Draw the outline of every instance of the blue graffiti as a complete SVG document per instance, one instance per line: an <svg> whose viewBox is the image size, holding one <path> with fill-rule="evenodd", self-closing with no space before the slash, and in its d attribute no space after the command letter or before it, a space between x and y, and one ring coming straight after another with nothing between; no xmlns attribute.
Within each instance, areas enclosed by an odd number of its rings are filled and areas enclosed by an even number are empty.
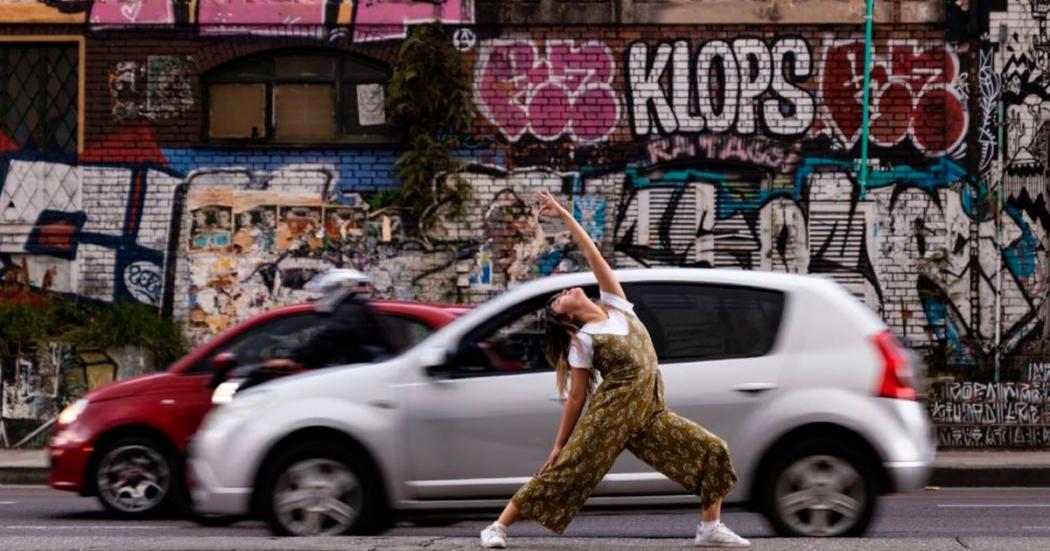
<svg viewBox="0 0 1050 551"><path fill-rule="evenodd" d="M1021 279L1029 278L1036 272L1038 260L1037 252L1041 246L1039 238L1035 235L1030 226L1025 221L1019 210L1008 205L1004 210L1021 231L1021 236L1002 248L1003 259L1008 269L1014 277Z"/></svg>
<svg viewBox="0 0 1050 551"><path fill-rule="evenodd" d="M573 213L574 217L581 225L592 239L601 242L604 238L605 232L606 212L607 200L598 197L585 195L573 197Z"/></svg>
<svg viewBox="0 0 1050 551"><path fill-rule="evenodd" d="M886 170L878 170L870 172L866 184L856 183L860 186L859 199L865 198L868 190L882 188L895 185L903 185L917 188L927 193L931 193L938 189L947 187L967 176L965 169L947 157L942 157L925 169L917 169L909 165L898 165ZM855 179L855 167L852 161L822 158L808 158L803 161L795 175L794 190L796 200L809 177L816 172L829 169L850 174Z"/></svg>
<svg viewBox="0 0 1050 551"><path fill-rule="evenodd" d="M716 186L716 217L720 220L729 218L738 213L750 214L759 210L771 201L784 198L800 203L804 200L803 194L810 177L819 172L830 171L847 174L856 182L855 167L853 161L818 157L804 159L795 174L792 189L777 188L765 189L758 183L733 181L724 173L690 169L671 169L644 174L639 167L627 167L624 172L628 187L634 190L661 187L679 187L696 183L708 183ZM869 190L899 185L913 187L932 194L935 190L949 187L967 176L965 169L948 158L941 158L931 164L927 169L918 169L908 165L898 165L886 170L870 172L867 184L856 183L859 187L858 198L863 199ZM984 203L988 187L976 181L963 199L967 214L976 219L988 216ZM573 188L578 192L582 187L580 181L593 172L582 171Z"/></svg>
<svg viewBox="0 0 1050 551"><path fill-rule="evenodd" d="M923 309L929 323L930 330L938 340L947 346L952 365L960 367L974 367L977 363L975 358L971 355L962 342L962 335L954 320L949 306L940 296L936 297L927 296L921 299Z"/></svg>

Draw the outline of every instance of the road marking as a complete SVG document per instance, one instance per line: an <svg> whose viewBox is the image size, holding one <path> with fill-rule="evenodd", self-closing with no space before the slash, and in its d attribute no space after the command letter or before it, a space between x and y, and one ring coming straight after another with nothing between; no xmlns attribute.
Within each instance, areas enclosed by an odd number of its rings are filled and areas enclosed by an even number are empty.
<svg viewBox="0 0 1050 551"><path fill-rule="evenodd" d="M1050 504L937 504L937 507L942 508L1050 508Z"/></svg>
<svg viewBox="0 0 1050 551"><path fill-rule="evenodd" d="M0 501L0 505L13 505L18 503L15 501Z"/></svg>
<svg viewBox="0 0 1050 551"><path fill-rule="evenodd" d="M128 529L135 530L145 530L171 528L170 526L140 526L118 525L102 526L80 525L69 526L57 525L7 525L2 528L9 529L36 530L50 530L54 529L61 530L82 530L86 529L91 530L104 530L117 529L124 530Z"/></svg>

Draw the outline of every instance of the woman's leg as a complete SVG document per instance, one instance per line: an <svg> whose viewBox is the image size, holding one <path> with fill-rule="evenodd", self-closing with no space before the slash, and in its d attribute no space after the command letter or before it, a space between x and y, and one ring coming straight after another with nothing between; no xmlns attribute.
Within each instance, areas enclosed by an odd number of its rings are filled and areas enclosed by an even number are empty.
<svg viewBox="0 0 1050 551"><path fill-rule="evenodd" d="M701 522L711 522L718 521L720 518L722 499L719 499L705 509L701 510Z"/></svg>
<svg viewBox="0 0 1050 551"><path fill-rule="evenodd" d="M520 515L518 508L513 501L508 501L508 503L496 521L505 527L508 527L517 521Z"/></svg>
<svg viewBox="0 0 1050 551"><path fill-rule="evenodd" d="M723 499L736 482L736 475L732 467L728 449L724 441L692 421L665 410L656 413L649 425L627 443L627 449L660 472L697 494L701 503L701 521L697 527L695 545L706 547L745 547L750 545L748 541L738 536L720 522L720 514Z"/></svg>

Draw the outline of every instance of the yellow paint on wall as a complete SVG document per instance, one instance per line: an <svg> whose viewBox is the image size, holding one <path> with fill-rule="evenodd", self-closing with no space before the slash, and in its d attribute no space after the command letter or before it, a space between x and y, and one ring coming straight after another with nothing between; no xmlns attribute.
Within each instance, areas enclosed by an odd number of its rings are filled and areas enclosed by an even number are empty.
<svg viewBox="0 0 1050 551"><path fill-rule="evenodd" d="M6 4L0 7L0 23L34 23L57 24L83 24L86 20L87 12L71 13L64 13L56 8L40 3L30 3L28 4Z"/></svg>
<svg viewBox="0 0 1050 551"><path fill-rule="evenodd" d="M355 3L348 1L339 4L336 24L341 25L348 25L352 23L353 7Z"/></svg>
<svg viewBox="0 0 1050 551"><path fill-rule="evenodd" d="M102 386L110 384L115 381L115 370L113 364L98 364L86 366L87 376L87 385L89 389L96 389Z"/></svg>

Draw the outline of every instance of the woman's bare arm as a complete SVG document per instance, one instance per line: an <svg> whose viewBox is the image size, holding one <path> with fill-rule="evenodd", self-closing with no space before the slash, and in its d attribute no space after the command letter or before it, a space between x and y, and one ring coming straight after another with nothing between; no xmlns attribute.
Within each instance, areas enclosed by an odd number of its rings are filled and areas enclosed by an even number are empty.
<svg viewBox="0 0 1050 551"><path fill-rule="evenodd" d="M585 369L571 368L571 382L567 398L565 402L559 428L551 454L547 461L538 472L542 473L555 463L563 447L567 441L580 417L587 398L587 394L590 383L591 370Z"/></svg>
<svg viewBox="0 0 1050 551"><path fill-rule="evenodd" d="M625 294L612 269L602 255L598 247L579 223L575 219L550 193L541 192L536 195L541 203L540 214L561 218L586 259L598 282L599 288L603 291L626 299Z"/></svg>

